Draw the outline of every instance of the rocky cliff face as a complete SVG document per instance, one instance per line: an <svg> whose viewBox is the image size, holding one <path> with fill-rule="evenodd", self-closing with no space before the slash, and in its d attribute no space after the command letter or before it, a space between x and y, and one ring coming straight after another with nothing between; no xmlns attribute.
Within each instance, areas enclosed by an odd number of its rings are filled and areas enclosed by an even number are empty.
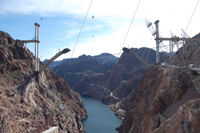
<svg viewBox="0 0 200 133"><path fill-rule="evenodd" d="M154 131L154 133L162 133L164 132L169 133L167 132L174 133L179 133L177 132L186 133L199 133L200 129L199 124L200 126L200 113L199 109L200 105L199 106L200 100L200 99L195 99L187 102L180 107L179 108L177 112L171 117L172 118L167 120L162 124L161 124L159 128Z"/></svg>
<svg viewBox="0 0 200 133"><path fill-rule="evenodd" d="M137 85L147 69L144 64L135 57L127 53L123 53L116 65L116 58L109 54L103 54L94 57L90 56L83 55L76 59L67 59L60 65L53 69L55 72L69 82L73 89L83 95L90 96L106 104L115 104L111 106L112 110L119 113L121 118L123 118L125 111L123 110L128 110L135 106L135 100L137 92ZM150 64L155 64L155 56L156 54L154 50L147 48L142 48L138 49L131 49L140 56L147 62ZM161 53L162 58L165 53Z"/></svg>
<svg viewBox="0 0 200 133"><path fill-rule="evenodd" d="M187 66L191 64L193 64L195 68L196 67L200 67L199 55L200 49L199 44L200 46L200 42L198 41L192 40L194 41L187 41L185 45L183 46L185 47L181 47L179 51L177 51L177 52L170 61L169 63L173 65L173 64L176 65L183 66ZM192 38L195 38L200 37L200 34L197 34L197 35Z"/></svg>
<svg viewBox="0 0 200 133"><path fill-rule="evenodd" d="M122 123L122 124L118 129L120 133L177 133L197 133L200 131L199 124L200 120L198 115L200 114L199 107L199 100L200 96L199 89L200 76L198 70L187 65L194 64L198 65L199 61L195 59L199 57L199 50L200 45L196 43L196 44L189 42L184 49L182 47L172 58L167 65L154 65L144 76L144 77L139 84L136 100L135 107L129 111Z"/></svg>
<svg viewBox="0 0 200 133"><path fill-rule="evenodd" d="M72 88L78 92L83 95L92 97L103 102L104 103L109 104L114 103L119 100L114 97L110 96L110 91L111 90L107 89L106 82L111 69L112 69L116 62L117 62L118 58L112 55L107 53L103 53L103 54L96 56L89 56L83 55L75 59L66 59L62 61L63 62L52 70L56 72L56 73L67 81L69 82L70 86L72 86Z"/></svg>
<svg viewBox="0 0 200 133"><path fill-rule="evenodd" d="M116 114L118 116L123 119L125 115L125 113L130 111L131 109L135 107L137 91L138 91L138 84L142 78L144 74L149 68L148 68L139 60L134 56L128 53L123 53L120 58L118 62L112 70L108 80L108 88L112 91L114 95L120 99L120 101L112 105L110 105L110 107ZM154 50L147 48L139 48L141 49L132 48L131 50L141 57L149 64L155 64L155 59L156 53ZM167 54L168 53L160 53L161 59L166 58Z"/></svg>
<svg viewBox="0 0 200 133"><path fill-rule="evenodd" d="M118 98L111 95L111 91L107 88L106 83L107 76L105 74L101 73L97 73L95 74L91 74L84 77L79 81L77 83L74 87L74 89L78 92L83 95L92 97L100 101L105 104L112 104L118 102L119 100Z"/></svg>
<svg viewBox="0 0 200 133"><path fill-rule="evenodd" d="M139 60L134 56L128 53L124 52L121 56L118 62L112 70L111 74L109 78L108 87L111 91L115 90L119 85L122 82L120 81L125 81L131 79L135 74L139 74L144 75L143 74L146 69L145 65ZM130 49L135 52L138 55L144 59L147 63L151 65L151 64L155 64L156 60L155 62L156 53L153 49L145 48L141 48L139 49L135 48ZM166 55L166 53L160 53L161 59L162 60ZM140 78L142 77L140 76L139 76Z"/></svg>
<svg viewBox="0 0 200 133"><path fill-rule="evenodd" d="M66 132L75 133L84 132L83 126L81 122L82 119L86 118L87 114L81 102L78 94L71 90L69 86L65 81L60 78L53 72L47 68L46 70L39 75L39 83L35 81L34 70L34 58L31 52L25 48L20 47L16 44L15 40L11 38L8 34L4 32L0 32L0 45L5 46L12 45L12 47L0 48L0 114L0 132L10 133L11 132L21 133L22 132L41 132L53 126L59 126L59 132Z"/></svg>
<svg viewBox="0 0 200 133"><path fill-rule="evenodd" d="M123 124L119 129L119 131L125 133L129 132L134 133L152 133L163 124L166 120L171 118L181 105L190 100L200 97L198 92L193 83L193 80L195 80L199 77L192 70L173 68L155 66L144 76L145 78L140 82L139 89L136 100L136 106L132 112L128 115L127 115L125 121L124 119Z"/></svg>

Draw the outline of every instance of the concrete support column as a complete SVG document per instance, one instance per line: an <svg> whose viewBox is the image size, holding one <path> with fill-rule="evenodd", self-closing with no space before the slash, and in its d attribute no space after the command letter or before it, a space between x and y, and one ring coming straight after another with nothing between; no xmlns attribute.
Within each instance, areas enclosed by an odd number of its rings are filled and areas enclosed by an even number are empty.
<svg viewBox="0 0 200 133"><path fill-rule="evenodd" d="M35 23L35 41L36 39L35 44L35 71L38 72L39 70L39 29L40 25L37 23Z"/></svg>
<svg viewBox="0 0 200 133"><path fill-rule="evenodd" d="M160 60L159 51L159 46L160 40L158 40L159 36L159 21L157 21L159 20L155 21L155 23L154 23L156 27L156 33L155 31L156 39L156 62L157 64Z"/></svg>

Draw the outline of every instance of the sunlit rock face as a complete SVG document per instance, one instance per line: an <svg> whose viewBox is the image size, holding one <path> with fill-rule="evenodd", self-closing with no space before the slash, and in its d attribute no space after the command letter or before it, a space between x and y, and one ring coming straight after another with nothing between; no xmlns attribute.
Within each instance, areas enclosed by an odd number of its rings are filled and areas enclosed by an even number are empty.
<svg viewBox="0 0 200 133"><path fill-rule="evenodd" d="M53 72L48 68L43 72L39 75L39 84L36 80L34 74L34 57L32 53L24 47L20 47L16 44L15 40L11 38L8 34L4 32L0 32L0 39L1 45L8 46L7 48L0 48L0 132L9 133L14 132L18 133L27 132L41 132L53 126L59 127L59 132L68 132L75 133L84 132L83 126L81 122L82 119L86 118L87 114L85 109L81 103L79 95L73 91L65 81L60 78ZM40 67L42 64L40 62Z"/></svg>

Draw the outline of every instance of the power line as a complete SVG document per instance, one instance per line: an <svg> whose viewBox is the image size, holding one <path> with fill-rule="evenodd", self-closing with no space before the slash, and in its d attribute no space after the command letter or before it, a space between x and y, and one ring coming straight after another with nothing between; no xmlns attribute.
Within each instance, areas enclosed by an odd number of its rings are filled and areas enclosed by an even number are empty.
<svg viewBox="0 0 200 133"><path fill-rule="evenodd" d="M85 16L82 24L80 30L76 41L73 49L72 52L71 58L72 58L77 45L80 38L81 33L85 24L87 17L89 13L89 11L93 2L93 0L91 0L88 8Z"/></svg>
<svg viewBox="0 0 200 133"><path fill-rule="evenodd" d="M125 37L122 44L120 48L120 52L122 48L123 47L125 42L127 38L132 25L135 18L137 12L140 4L141 2L141 0L139 0L137 6L133 15L132 18L131 22L125 35Z"/></svg>
<svg viewBox="0 0 200 133"><path fill-rule="evenodd" d="M186 32L191 22L195 12L197 8L200 1L200 0L198 0L194 10L190 18L186 28L185 30Z"/></svg>

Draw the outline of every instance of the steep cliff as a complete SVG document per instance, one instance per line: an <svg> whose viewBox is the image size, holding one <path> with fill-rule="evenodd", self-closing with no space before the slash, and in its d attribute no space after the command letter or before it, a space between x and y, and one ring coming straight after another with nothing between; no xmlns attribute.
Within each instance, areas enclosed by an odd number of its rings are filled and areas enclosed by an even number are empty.
<svg viewBox="0 0 200 133"><path fill-rule="evenodd" d="M70 89L69 85L48 68L43 72L39 76L39 83L35 81L34 70L34 58L31 52L27 49L23 47L18 46L15 41L11 36L4 32L0 32L0 45L8 48L0 48L0 114L0 132L10 133L11 132L21 133L22 132L40 132L46 130L50 127L55 126L59 126L59 132L68 132L75 133L84 132L83 126L81 122L82 119L86 118L87 114L85 109L81 103L79 95Z"/></svg>
<svg viewBox="0 0 200 133"><path fill-rule="evenodd" d="M144 76L144 77L139 84L138 91L136 96L136 100L135 107L127 113L127 114L121 125L118 129L120 133L178 133L198 133L200 128L199 123L200 120L198 115L200 114L199 108L200 92L199 94L200 81L200 77L198 68L192 66L189 64L195 64L195 66L199 66L199 61L195 59L199 58L199 49L200 45L196 42L188 42L185 47L180 49L172 58L166 65L154 65Z"/></svg>
<svg viewBox="0 0 200 133"><path fill-rule="evenodd" d="M107 88L106 84L110 71L116 63L118 60L118 58L112 55L107 53L104 53L96 56L89 56L83 55L77 58L71 59L66 59L62 61L63 62L52 70L56 72L56 73L68 82L72 88L78 92L83 95L92 97L103 102L104 103L108 104L117 103L115 102L119 100L114 97L110 96L111 91Z"/></svg>
<svg viewBox="0 0 200 133"><path fill-rule="evenodd" d="M114 96L119 97L120 101L112 105L110 105L110 107L116 114L118 116L123 119L125 115L125 113L130 111L131 109L135 107L137 91L138 91L138 84L144 75L144 73L150 68L148 68L139 60L134 56L128 53L124 52L121 56L118 62L112 70L108 81L108 88L112 91ZM149 65L155 64L155 60L156 52L152 49L146 48L142 48L136 49L138 48L132 48L131 50L135 52L138 56L142 57ZM161 52L160 55L162 60L167 57L167 53Z"/></svg>
<svg viewBox="0 0 200 133"><path fill-rule="evenodd" d="M124 110L128 110L132 108L135 104L134 105L135 98L137 91L137 87L138 83L144 74L147 69L144 64L135 57L127 53L123 53L120 58L116 64L117 58L109 54L103 54L97 56L93 56L95 57L83 55L76 59L66 59L62 61L62 63L53 69L55 72L69 82L73 89L83 95L90 96L106 104L116 104L111 106L112 110L116 111L124 116ZM155 64L155 57L156 53L154 50L147 48L142 48L138 49L134 48L132 50L140 56L147 62L150 64ZM166 53L160 53L162 59Z"/></svg>
<svg viewBox="0 0 200 133"><path fill-rule="evenodd" d="M100 101L105 104L111 104L115 103L119 101L119 98L115 97L111 95L111 91L107 88L106 84L107 78L106 74L101 73L98 73L94 74L90 74L82 78L81 80L77 82L76 86L74 86L74 90L75 90L81 94L83 95L92 97Z"/></svg>
<svg viewBox="0 0 200 133"><path fill-rule="evenodd" d="M121 56L118 62L112 70L111 74L109 78L108 84L108 88L112 91L116 89L119 85L122 82L120 81L125 81L130 79L136 75L134 74L139 74L144 75L142 74L146 69L145 65L139 60L134 56L128 53L124 52ZM156 53L153 49L147 48L143 47L145 48L138 48L140 49L134 48L130 49L135 52L138 56L142 57L147 63L151 65L151 64L155 64L156 60L155 61ZM165 56L166 58L166 53L160 53L161 59L162 60ZM139 76L140 78L143 76Z"/></svg>

